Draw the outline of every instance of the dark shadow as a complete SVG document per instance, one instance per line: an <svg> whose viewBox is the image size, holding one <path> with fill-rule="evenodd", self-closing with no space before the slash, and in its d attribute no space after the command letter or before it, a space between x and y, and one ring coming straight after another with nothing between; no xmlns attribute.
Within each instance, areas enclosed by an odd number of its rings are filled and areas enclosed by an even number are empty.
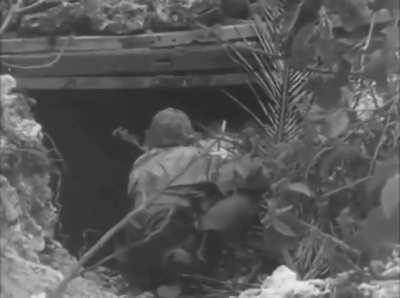
<svg viewBox="0 0 400 298"><path fill-rule="evenodd" d="M82 233L89 228L102 234L114 224L128 211L125 193L128 175L134 161L142 152L112 137L111 133L117 126L123 126L138 134L141 138L153 115L158 111L169 106L181 109L187 113L192 120L207 124L217 120L227 119L229 128L237 128L250 118L248 114L218 90L210 88L201 89L182 89L134 91L117 90L111 91L98 90L86 91L41 91L29 92L38 102L36 114L45 129L54 139L65 160L64 181L60 201L62 205L61 216L61 232L69 237L63 244L75 255L84 244ZM236 88L231 91L240 98L250 98L246 88ZM91 238L99 237L94 233Z"/></svg>

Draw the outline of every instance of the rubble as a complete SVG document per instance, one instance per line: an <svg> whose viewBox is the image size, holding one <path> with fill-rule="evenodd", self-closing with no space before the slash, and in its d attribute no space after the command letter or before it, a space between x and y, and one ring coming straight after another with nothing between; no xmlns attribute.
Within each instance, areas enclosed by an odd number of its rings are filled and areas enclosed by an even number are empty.
<svg viewBox="0 0 400 298"><path fill-rule="evenodd" d="M96 0L84 1L61 0L50 5L39 5L37 9L24 13L19 17L14 17L10 30L16 31L21 36L48 35L63 35L74 34L81 35L108 34L117 35L134 34L146 32L155 32L177 30L185 30L197 27L197 22L207 25L223 21L218 9L218 0L158 0L154 1L144 0L108 0L102 1Z"/></svg>
<svg viewBox="0 0 400 298"><path fill-rule="evenodd" d="M0 245L0 261L1 265L0 280L1 296L14 298L37 297L46 297L45 292L54 287L63 279L63 274L76 260L69 253L53 240L55 225L58 219L58 210L54 203L54 192L50 185L51 176L54 172L47 150L42 144L42 127L34 119L30 111L29 99L24 95L14 92L17 85L15 79L8 75L1 75L0 119L0 228L1 232ZM96 282L79 277L72 282L67 290L66 297L97 297L112 298L116 296Z"/></svg>
<svg viewBox="0 0 400 298"><path fill-rule="evenodd" d="M302 281L297 279L297 274L285 266L279 266L272 274L264 280L260 289L250 289L243 292L239 295L239 298L311 298L323 297L328 291L324 289L326 283L322 280L314 280Z"/></svg>

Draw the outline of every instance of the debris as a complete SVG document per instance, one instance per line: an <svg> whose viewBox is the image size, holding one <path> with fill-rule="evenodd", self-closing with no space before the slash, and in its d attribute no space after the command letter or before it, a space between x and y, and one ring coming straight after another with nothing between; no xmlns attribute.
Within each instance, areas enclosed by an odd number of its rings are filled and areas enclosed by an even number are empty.
<svg viewBox="0 0 400 298"><path fill-rule="evenodd" d="M239 295L239 298L304 298L321 297L328 292L324 289L326 283L322 280L317 280L301 281L297 279L297 274L285 266L280 266L270 276L265 279L260 289L250 289L243 292Z"/></svg>

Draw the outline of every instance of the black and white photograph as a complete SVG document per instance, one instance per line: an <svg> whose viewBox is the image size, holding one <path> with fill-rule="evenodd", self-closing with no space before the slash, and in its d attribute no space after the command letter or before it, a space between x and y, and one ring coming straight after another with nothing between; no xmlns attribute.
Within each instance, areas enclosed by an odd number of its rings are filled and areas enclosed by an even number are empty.
<svg viewBox="0 0 400 298"><path fill-rule="evenodd" d="M400 298L400 161L400 13L399 0L0 0L0 298Z"/></svg>

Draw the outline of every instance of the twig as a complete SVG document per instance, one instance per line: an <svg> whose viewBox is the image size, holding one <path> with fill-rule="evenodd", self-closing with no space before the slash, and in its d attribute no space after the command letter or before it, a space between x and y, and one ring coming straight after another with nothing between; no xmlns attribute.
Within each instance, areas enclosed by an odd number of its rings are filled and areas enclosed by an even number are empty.
<svg viewBox="0 0 400 298"><path fill-rule="evenodd" d="M79 274L79 271L82 266L100 249L120 230L131 220L131 218L138 214L145 209L146 205L142 204L139 208L135 209L130 212L119 222L104 234L94 246L92 246L72 268L66 275L59 285L52 291L48 294L48 298L57 298L62 297L62 294L65 290L69 282Z"/></svg>
<svg viewBox="0 0 400 298"><path fill-rule="evenodd" d="M317 227L304 221L300 219L298 219L299 223L305 227L309 228L311 232L315 232L317 235L326 239L337 245L341 248L355 255L359 256L360 252L360 251L351 247L343 241L337 238L322 231Z"/></svg>
<svg viewBox="0 0 400 298"><path fill-rule="evenodd" d="M126 215L115 225L104 234L82 257L79 262L74 265L61 282L54 290L49 292L47 298L61 298L64 291L66 290L68 283L78 275L81 268L87 261L93 257L95 253L99 250L117 233L126 225L130 222L132 218L144 210L147 206L147 202L152 202L162 195L167 188L171 186L174 182L184 175L190 166L191 166L198 160L204 156L206 156L210 152L217 142L213 142L210 146L206 148L206 151L197 158L191 160L184 169L170 180L168 184L148 199L145 197L141 205L137 208L131 211Z"/></svg>
<svg viewBox="0 0 400 298"><path fill-rule="evenodd" d="M386 133L389 127L391 122L390 119L390 115L387 115L386 121L381 135L378 143L375 149L374 154L371 161L368 173L370 174L368 175L372 175L373 172L376 164L376 160L377 160L380 150L383 145L385 141ZM394 104L394 102L393 102L389 110L389 112L391 111Z"/></svg>
<svg viewBox="0 0 400 298"><path fill-rule="evenodd" d="M353 182L337 188L321 195L320 198L324 199L328 199L331 196L344 190L352 188L358 185L367 181L369 180L371 176L369 174L368 176L361 178Z"/></svg>
<svg viewBox="0 0 400 298"><path fill-rule="evenodd" d="M65 160L59 149L54 140L50 135L49 133L43 132L43 136L47 138L50 143L51 147L52 147L49 151L49 152L54 151L56 153L57 157L56 161L62 161L60 162L65 163Z"/></svg>
<svg viewBox="0 0 400 298"><path fill-rule="evenodd" d="M22 0L17 0L16 4L10 6L8 13L3 23L0 28L0 36L4 34L4 33L8 28L12 19L22 4Z"/></svg>
<svg viewBox="0 0 400 298"><path fill-rule="evenodd" d="M337 75L338 73L339 72L325 69L323 69L310 66L307 66L305 69L307 72L314 73L330 75ZM348 75L349 77L356 78L363 77L365 74L363 72L359 71L355 71L353 72L349 72Z"/></svg>
<svg viewBox="0 0 400 298"><path fill-rule="evenodd" d="M35 2L30 5L22 7L16 10L16 13L23 14L29 13L44 4L57 3L62 3L62 0L40 0L36 2Z"/></svg>
<svg viewBox="0 0 400 298"><path fill-rule="evenodd" d="M169 211L161 227L158 229L149 234L143 239L139 241L134 242L121 249L120 249L105 257L93 265L85 269L85 271L90 271L115 258L120 255L125 253L134 248L142 245L148 242L156 236L160 234L166 227L170 221L171 218L174 212L174 208L169 208Z"/></svg>
<svg viewBox="0 0 400 298"><path fill-rule="evenodd" d="M309 175L311 170L315 164L315 163L319 157L320 158L324 153L333 149L333 147L323 147L320 151L316 153L311 161L307 167L305 173L305 177L307 183L308 181Z"/></svg>
<svg viewBox="0 0 400 298"><path fill-rule="evenodd" d="M236 103L251 116L253 117L253 118L260 126L262 128L268 133L267 129L266 131L265 125L260 118L245 105L239 100L234 96L225 90L221 90L221 92L227 96Z"/></svg>
<svg viewBox="0 0 400 298"><path fill-rule="evenodd" d="M13 64L2 61L1 62L4 66L19 69L38 69L51 67L58 62L61 58L65 51L66 45L64 45L57 54L52 60L44 64L34 65L23 65Z"/></svg>
<svg viewBox="0 0 400 298"><path fill-rule="evenodd" d="M369 28L369 31L366 39L365 44L362 48L363 55L362 53L360 63L361 67L361 72L363 72L365 67L365 57L366 57L365 53L368 49L370 45L374 28L375 24L376 14L375 12L372 14L371 21Z"/></svg>
<svg viewBox="0 0 400 298"><path fill-rule="evenodd" d="M284 131L286 121L286 116L289 94L288 96L289 80L289 69L288 65L285 65L284 67L283 80L281 103L280 107L279 124L277 135L275 135L275 143L279 143L283 141Z"/></svg>
<svg viewBox="0 0 400 298"><path fill-rule="evenodd" d="M244 45L240 44L235 47L245 49L258 54L271 58L279 60L283 60L289 58L289 56L282 55L282 54L266 52L265 50L256 48L257 47L252 47L248 45Z"/></svg>

